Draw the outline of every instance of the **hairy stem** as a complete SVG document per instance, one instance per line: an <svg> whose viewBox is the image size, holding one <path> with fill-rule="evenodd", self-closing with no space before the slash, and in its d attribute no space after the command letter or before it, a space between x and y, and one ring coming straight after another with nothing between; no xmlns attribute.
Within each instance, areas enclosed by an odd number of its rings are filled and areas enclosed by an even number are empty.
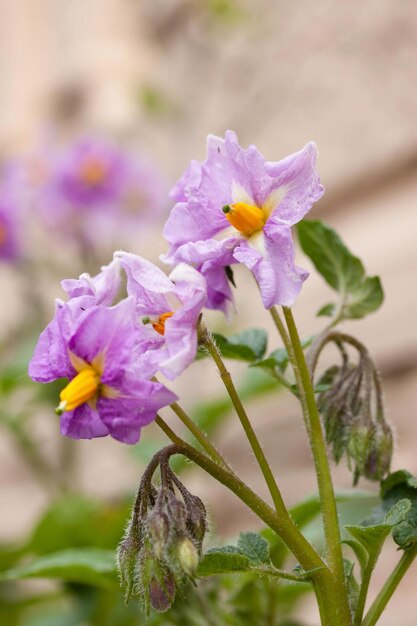
<svg viewBox="0 0 417 626"><path fill-rule="evenodd" d="M298 388L300 400L315 466L320 498L329 566L334 576L335 586L334 592L338 599L343 617L341 624L351 624L351 619L344 579L343 559L338 515L326 447L320 418L315 400L313 387L303 350L291 309L283 307L284 316L287 324L288 332L285 328L277 310L273 306L270 311L275 324L282 338L292 365Z"/></svg>
<svg viewBox="0 0 417 626"><path fill-rule="evenodd" d="M232 380L231 376L224 363L218 348L208 331L204 333L203 343L215 362L225 387L231 399L236 412L239 418L266 482L272 498L277 513L285 509L285 505L271 469L258 439Z"/></svg>
<svg viewBox="0 0 417 626"><path fill-rule="evenodd" d="M228 465L224 458L210 441L206 435L188 415L178 403L173 403L170 407L192 434L209 456L218 463L227 467Z"/></svg>
<svg viewBox="0 0 417 626"><path fill-rule="evenodd" d="M414 546L405 551L396 567L386 582L371 606L363 622L363 626L374 626L377 622L396 589L417 555L417 544L414 544Z"/></svg>

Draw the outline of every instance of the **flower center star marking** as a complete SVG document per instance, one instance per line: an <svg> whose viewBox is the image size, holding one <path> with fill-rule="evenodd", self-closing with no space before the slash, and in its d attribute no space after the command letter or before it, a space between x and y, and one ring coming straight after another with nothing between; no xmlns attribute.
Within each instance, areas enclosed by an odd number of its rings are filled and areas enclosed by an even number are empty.
<svg viewBox="0 0 417 626"><path fill-rule="evenodd" d="M151 324L154 330L161 335L165 335L165 324L166 320L173 316L174 312L168 311L158 316L153 318L149 317L144 317L142 320L143 324Z"/></svg>

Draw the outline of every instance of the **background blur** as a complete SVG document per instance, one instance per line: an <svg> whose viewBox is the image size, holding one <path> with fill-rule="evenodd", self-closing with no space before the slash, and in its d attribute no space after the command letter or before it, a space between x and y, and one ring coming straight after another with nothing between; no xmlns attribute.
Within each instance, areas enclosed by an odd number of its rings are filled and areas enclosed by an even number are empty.
<svg viewBox="0 0 417 626"><path fill-rule="evenodd" d="M49 143L60 146L81 135L97 135L149 160L167 185L173 183L192 158L203 159L207 133L222 134L228 127L237 131L242 146L254 142L269 160L276 160L314 140L319 146L318 168L327 193L311 213L314 218L322 217L339 232L351 250L362 258L369 274L381 274L387 300L379 314L346 326L368 345L383 374L389 414L397 432L397 447L393 467L417 472L415 402L417 375L417 296L415 272L417 268L417 70L417 8L414 0L368 0L361 2L282 0L60 0L0 0L0 157L6 163L38 150L47 152ZM289 505L316 488L298 409L292 399L269 394L248 406ZM70 486L107 499L135 488L141 465L156 434L151 427L143 432L143 452L133 453L111 439L66 444L65 454L78 457ZM50 488L34 478L33 469L23 461L14 435L5 427L0 430L1 543L24 537L52 497ZM62 296L58 281L87 269L93 273L112 256L108 242L86 268L74 249L64 250L52 234L35 232L25 263L38 296L39 331L53 314L53 298ZM15 351L10 340L33 311L19 266L5 262L0 263L1 311L1 339L7 347L1 358L23 365L25 357ZM226 502L223 491L213 482L193 472L186 483L209 504L214 528L222 538L242 529L244 510L231 496ZM249 455L241 452L246 445L237 421L230 417L216 435L227 457L248 482L265 496L265 488ZM159 231L170 206L168 200L153 222L114 236L110 244L157 259L165 247ZM174 384L189 409L222 390L211 365L202 361ZM312 274L294 310L304 337L320 329L322 321L313 316L328 296L326 285ZM380 626L415 626L415 569L411 571L387 609ZM38 409L33 413L30 431L43 453L47 452L54 465L63 453L56 420ZM256 292L239 272L241 289L237 291L238 316L233 329L269 325L267 314L256 301ZM392 547L376 572L373 588L379 588L397 555ZM350 486L351 476L341 467L336 472L338 487ZM221 316L212 316L215 329L226 330ZM249 516L244 523L246 529L256 529L257 521ZM269 349L279 347L271 328ZM236 366L236 376L243 376L243 368ZM310 267L300 253L299 264ZM36 261L37 245L43 262Z"/></svg>

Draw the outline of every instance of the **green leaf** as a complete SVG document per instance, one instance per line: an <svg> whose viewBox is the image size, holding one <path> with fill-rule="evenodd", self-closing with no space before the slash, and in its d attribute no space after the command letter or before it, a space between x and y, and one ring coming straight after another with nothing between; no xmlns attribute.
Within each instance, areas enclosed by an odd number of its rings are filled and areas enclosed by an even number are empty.
<svg viewBox="0 0 417 626"><path fill-rule="evenodd" d="M345 526L346 529L354 539L360 543L366 550L371 560L378 554L385 539L392 530L392 528L404 520L411 508L411 502L405 498L397 502L387 513L381 523L365 525Z"/></svg>
<svg viewBox="0 0 417 626"><path fill-rule="evenodd" d="M398 502L405 499L410 501L411 505L403 520L398 523L393 530L393 537L395 542L403 549L407 549L417 541L417 478L405 470L400 470L388 476L381 486L381 490L382 504L374 510L370 517L364 522L368 524L375 524Z"/></svg>
<svg viewBox="0 0 417 626"><path fill-rule="evenodd" d="M358 319L378 309L383 300L383 290L378 276L370 277L366 276L364 267L360 259L352 254L342 241L334 230L320 221L304 220L298 224L298 233L301 246L303 250L310 258L318 271L332 288L339 292L341 296L342 304L340 319ZM320 309L318 315L332 315L334 311L334 304L328 304Z"/></svg>
<svg viewBox="0 0 417 626"><path fill-rule="evenodd" d="M279 348L271 353L267 358L254 363L249 367L263 369L273 376L276 376L280 381L281 377L279 374L283 375L289 363L289 359L287 351L283 348ZM310 346L315 338L313 335L301 341L302 346L304 349Z"/></svg>
<svg viewBox="0 0 417 626"><path fill-rule="evenodd" d="M265 330L255 328L246 330L228 337L218 334L213 335L217 345L223 357L250 362L256 361L263 358L266 351L267 343L267 335Z"/></svg>
<svg viewBox="0 0 417 626"><path fill-rule="evenodd" d="M226 546L222 548L215 548L210 550L205 553L198 567L197 572L197 577L203 577L236 572L243 572L248 570L250 565L250 559L239 551L235 546Z"/></svg>
<svg viewBox="0 0 417 626"><path fill-rule="evenodd" d="M114 587L118 585L116 573L115 553L111 550L97 549L92 548L88 549L68 549L37 558L28 563L2 573L0 580L7 581L28 578L54 578L101 587Z"/></svg>
<svg viewBox="0 0 417 626"><path fill-rule="evenodd" d="M270 559L269 548L269 544L267 540L259 534L254 532L242 532L239 537L237 545L240 550L244 554L250 559L252 563L269 563Z"/></svg>
<svg viewBox="0 0 417 626"><path fill-rule="evenodd" d="M27 546L27 551L38 554L46 554L59 551L71 547L94 547L111 549L115 550L122 534L128 515L129 506L128 502L118 504L102 503L79 495L71 494L60 498L54 502L44 514L35 528Z"/></svg>

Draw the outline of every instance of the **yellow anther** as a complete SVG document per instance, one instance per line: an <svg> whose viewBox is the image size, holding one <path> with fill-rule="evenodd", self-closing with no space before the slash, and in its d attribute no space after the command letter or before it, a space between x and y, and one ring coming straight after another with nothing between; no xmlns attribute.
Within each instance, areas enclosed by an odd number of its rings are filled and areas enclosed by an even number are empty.
<svg viewBox="0 0 417 626"><path fill-rule="evenodd" d="M263 229L266 221L264 213L259 207L241 202L238 202L231 205L225 205L222 209L231 225L243 234L248 237Z"/></svg>
<svg viewBox="0 0 417 626"><path fill-rule="evenodd" d="M96 186L102 183L105 179L107 175L107 168L105 164L100 160L95 158L90 158L83 163L80 168L80 177L82 181L86 184L90 186Z"/></svg>
<svg viewBox="0 0 417 626"><path fill-rule="evenodd" d="M61 402L55 411L60 414L65 411L71 411L92 399L97 394L100 383L100 376L93 368L89 366L76 375L60 393L60 398Z"/></svg>
<svg viewBox="0 0 417 626"><path fill-rule="evenodd" d="M157 332L162 335L166 334L165 333L165 324L166 320L173 316L174 312L167 312L162 314L153 320L151 322L152 326L156 332Z"/></svg>

